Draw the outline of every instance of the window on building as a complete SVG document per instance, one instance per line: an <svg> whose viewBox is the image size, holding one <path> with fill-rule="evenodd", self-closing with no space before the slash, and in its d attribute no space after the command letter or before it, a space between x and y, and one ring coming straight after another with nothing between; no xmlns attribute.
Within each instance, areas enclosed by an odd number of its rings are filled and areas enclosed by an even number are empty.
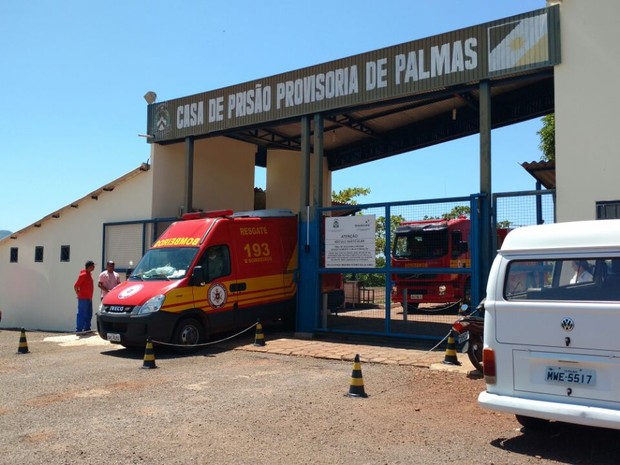
<svg viewBox="0 0 620 465"><path fill-rule="evenodd" d="M70 246L68 245L61 245L60 250L60 261L63 262L69 262L70 260Z"/></svg>
<svg viewBox="0 0 620 465"><path fill-rule="evenodd" d="M43 246L36 246L35 249L35 259L34 257L35 262L43 262L43 254L44 250Z"/></svg>
<svg viewBox="0 0 620 465"><path fill-rule="evenodd" d="M620 200L615 201L602 201L596 202L596 219L620 219Z"/></svg>
<svg viewBox="0 0 620 465"><path fill-rule="evenodd" d="M18 261L18 248L16 247L11 247L10 250L10 263L17 263Z"/></svg>

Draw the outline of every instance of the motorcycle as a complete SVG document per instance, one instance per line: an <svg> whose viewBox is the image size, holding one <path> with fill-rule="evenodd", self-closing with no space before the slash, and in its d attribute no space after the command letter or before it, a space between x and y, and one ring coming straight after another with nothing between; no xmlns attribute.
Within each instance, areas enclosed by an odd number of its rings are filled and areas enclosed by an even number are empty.
<svg viewBox="0 0 620 465"><path fill-rule="evenodd" d="M459 310L459 319L452 324L452 329L457 336L457 343L461 348L461 352L467 352L468 358L476 369L481 372L483 371L483 361L482 357L483 353L484 314L484 299L472 312L470 308L467 304L463 304Z"/></svg>

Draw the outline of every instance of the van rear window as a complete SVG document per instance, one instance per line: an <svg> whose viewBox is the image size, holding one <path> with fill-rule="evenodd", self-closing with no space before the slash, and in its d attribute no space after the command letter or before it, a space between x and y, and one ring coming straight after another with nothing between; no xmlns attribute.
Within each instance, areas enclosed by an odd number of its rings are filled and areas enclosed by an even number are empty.
<svg viewBox="0 0 620 465"><path fill-rule="evenodd" d="M620 301L620 258L615 257L597 258L586 259L582 258L523 261L519 260L511 261L508 266L504 283L503 295L505 300L582 301Z"/></svg>

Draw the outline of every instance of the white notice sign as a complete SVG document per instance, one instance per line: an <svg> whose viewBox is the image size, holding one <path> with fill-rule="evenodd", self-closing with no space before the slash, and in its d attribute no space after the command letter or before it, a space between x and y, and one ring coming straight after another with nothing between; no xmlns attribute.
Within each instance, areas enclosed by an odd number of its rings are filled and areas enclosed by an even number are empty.
<svg viewBox="0 0 620 465"><path fill-rule="evenodd" d="M358 268L375 268L375 230L376 219L375 215L364 215L362 216L330 217L326 218L325 231L325 268L345 267Z"/></svg>

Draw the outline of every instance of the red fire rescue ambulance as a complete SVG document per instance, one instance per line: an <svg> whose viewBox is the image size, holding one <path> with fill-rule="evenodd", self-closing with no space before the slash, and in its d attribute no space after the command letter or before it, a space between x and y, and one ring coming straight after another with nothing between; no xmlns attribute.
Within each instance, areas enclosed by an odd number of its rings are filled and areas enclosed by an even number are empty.
<svg viewBox="0 0 620 465"><path fill-rule="evenodd" d="M280 318L294 321L295 311L297 256L297 218L291 211L269 210L240 213L225 211L185 214L184 220L173 223L157 240L140 261L128 279L105 296L97 316L98 333L103 339L126 346L143 346L146 340L192 346L203 341L211 334L236 328L251 326L254 322Z"/></svg>

